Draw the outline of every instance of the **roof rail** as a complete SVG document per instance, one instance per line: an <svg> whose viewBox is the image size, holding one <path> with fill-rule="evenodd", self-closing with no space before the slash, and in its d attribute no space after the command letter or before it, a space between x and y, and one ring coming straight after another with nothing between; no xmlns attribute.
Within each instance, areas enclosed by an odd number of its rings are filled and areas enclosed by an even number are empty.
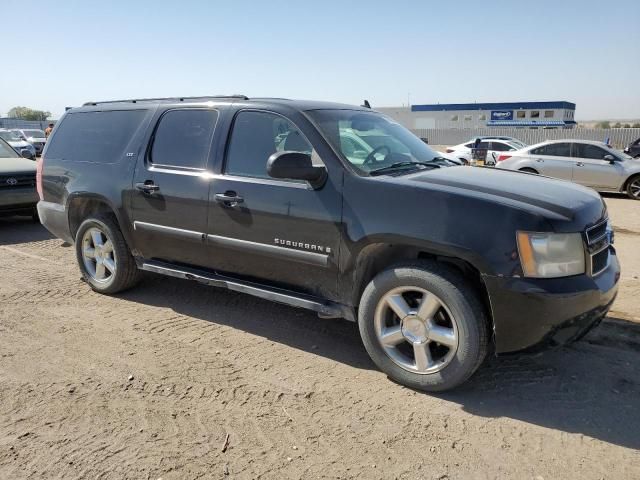
<svg viewBox="0 0 640 480"><path fill-rule="evenodd" d="M248 96L236 94L238 95L217 95L185 97L170 97L148 98L116 100L100 101L94 101L86 102L81 106L93 106L101 104L122 103L134 103L146 102L169 101L176 101L181 102L191 100L220 99L230 99L249 100Z"/></svg>

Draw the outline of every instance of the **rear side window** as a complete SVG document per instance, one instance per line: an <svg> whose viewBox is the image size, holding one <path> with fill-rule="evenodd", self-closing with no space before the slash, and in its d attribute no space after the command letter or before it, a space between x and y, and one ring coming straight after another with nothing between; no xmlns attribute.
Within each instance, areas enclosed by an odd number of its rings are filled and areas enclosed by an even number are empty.
<svg viewBox="0 0 640 480"><path fill-rule="evenodd" d="M497 142L493 141L495 142L491 142L491 150L496 151L509 151L514 150L514 148L505 143Z"/></svg>
<svg viewBox="0 0 640 480"><path fill-rule="evenodd" d="M51 158L98 163L116 163L124 154L126 148L136 131L140 126L146 114L145 110L117 110L112 111L68 113L57 128L47 147L47 156Z"/></svg>
<svg viewBox="0 0 640 480"><path fill-rule="evenodd" d="M556 144L551 144L540 147L535 149L531 151L531 154L535 155L558 156L570 157L570 143L558 143Z"/></svg>
<svg viewBox="0 0 640 480"><path fill-rule="evenodd" d="M204 169L206 166L215 126L218 116L218 112L214 110L194 109L187 109L183 110L170 110L162 116L155 133L150 158L151 162L156 165L171 166L198 169Z"/></svg>
<svg viewBox="0 0 640 480"><path fill-rule="evenodd" d="M263 178L270 178L266 169L267 159L277 151L291 151L312 154L312 147L295 125L285 118L278 115L266 112L250 111L241 111L236 117L228 147L226 160L225 173L233 175Z"/></svg>

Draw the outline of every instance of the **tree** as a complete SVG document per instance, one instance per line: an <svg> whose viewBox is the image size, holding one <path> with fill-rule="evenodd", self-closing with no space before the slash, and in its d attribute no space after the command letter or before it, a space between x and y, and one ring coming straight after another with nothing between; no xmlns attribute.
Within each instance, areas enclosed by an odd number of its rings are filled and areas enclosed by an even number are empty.
<svg viewBox="0 0 640 480"><path fill-rule="evenodd" d="M25 120L31 120L42 121L47 120L47 118L51 116L51 112L38 110L33 109L26 107L17 106L12 108L8 113L8 117L20 119Z"/></svg>
<svg viewBox="0 0 640 480"><path fill-rule="evenodd" d="M603 121L596 124L596 128L605 129L609 129L611 128L610 123L609 121Z"/></svg>
<svg viewBox="0 0 640 480"><path fill-rule="evenodd" d="M640 123L637 122L633 124L632 127L633 128L640 128Z"/></svg>
<svg viewBox="0 0 640 480"><path fill-rule="evenodd" d="M623 126L623 128L631 128L631 125L629 123L625 123Z"/></svg>
<svg viewBox="0 0 640 480"><path fill-rule="evenodd" d="M616 122L613 126L613 128L622 128L622 124L620 122Z"/></svg>

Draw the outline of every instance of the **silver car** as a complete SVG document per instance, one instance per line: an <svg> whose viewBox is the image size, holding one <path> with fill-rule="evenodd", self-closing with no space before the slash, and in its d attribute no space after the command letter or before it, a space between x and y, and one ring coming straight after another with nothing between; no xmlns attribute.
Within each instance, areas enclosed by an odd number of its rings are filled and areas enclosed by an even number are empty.
<svg viewBox="0 0 640 480"><path fill-rule="evenodd" d="M32 160L36 158L36 150L34 146L21 138L15 133L11 131L4 129L0 129L0 137L4 140L17 152L24 157Z"/></svg>
<svg viewBox="0 0 640 480"><path fill-rule="evenodd" d="M46 141L46 136L43 130L37 129L13 129L12 132L19 136L23 140L27 141L29 143L34 146L37 155L41 155L45 145Z"/></svg>
<svg viewBox="0 0 640 480"><path fill-rule="evenodd" d="M600 142L583 140L554 140L537 144L512 152L502 152L497 159L497 168L527 172L568 180L604 192L624 192L632 199L640 200L640 160L631 157Z"/></svg>

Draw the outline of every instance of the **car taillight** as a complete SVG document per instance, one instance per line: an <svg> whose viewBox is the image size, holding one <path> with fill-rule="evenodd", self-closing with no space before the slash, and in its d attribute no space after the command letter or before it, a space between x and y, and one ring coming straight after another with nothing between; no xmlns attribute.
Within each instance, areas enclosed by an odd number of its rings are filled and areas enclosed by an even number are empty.
<svg viewBox="0 0 640 480"><path fill-rule="evenodd" d="M39 157L41 158L37 160L36 181L36 187L40 200L43 200L42 175L44 159L44 157Z"/></svg>
<svg viewBox="0 0 640 480"><path fill-rule="evenodd" d="M453 153L454 151L453 149L449 148L448 148L444 151L447 153Z"/></svg>
<svg viewBox="0 0 640 480"><path fill-rule="evenodd" d="M504 155L499 155L497 159L498 163L500 161L508 160L507 159L511 158L511 155L506 155L502 154Z"/></svg>

